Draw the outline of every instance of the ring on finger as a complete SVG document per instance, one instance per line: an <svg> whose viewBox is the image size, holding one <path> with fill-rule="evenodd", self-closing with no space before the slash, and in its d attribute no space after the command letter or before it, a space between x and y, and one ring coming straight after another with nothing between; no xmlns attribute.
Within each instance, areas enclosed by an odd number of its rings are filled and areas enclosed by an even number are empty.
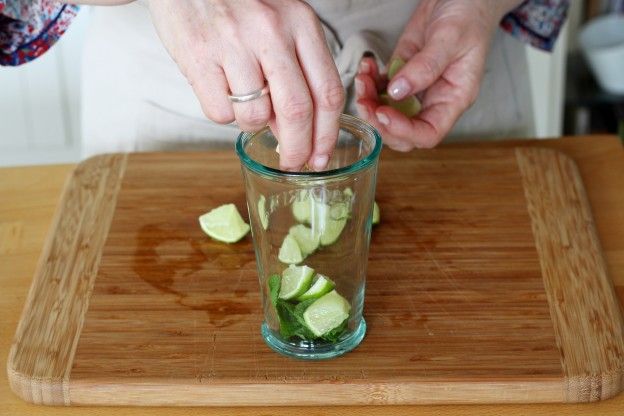
<svg viewBox="0 0 624 416"><path fill-rule="evenodd" d="M259 98L269 94L269 87L267 83L263 87L250 93L237 95L233 94L228 95L229 100L233 103L239 103L248 102Z"/></svg>

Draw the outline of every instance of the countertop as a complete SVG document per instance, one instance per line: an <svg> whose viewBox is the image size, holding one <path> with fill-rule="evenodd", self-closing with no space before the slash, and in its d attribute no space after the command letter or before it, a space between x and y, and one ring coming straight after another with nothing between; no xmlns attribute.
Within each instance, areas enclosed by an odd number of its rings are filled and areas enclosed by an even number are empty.
<svg viewBox="0 0 624 416"><path fill-rule="evenodd" d="M33 275L63 184L74 165L52 165L0 169L0 293L0 306L3 318L0 322L0 357L5 362ZM0 414L56 415L61 414L100 415L104 414L129 415L255 415L262 414L283 415L297 413L343 415L357 413L364 416L369 415L496 415L500 414L517 415L525 414L540 415L552 414L567 415L624 415L624 394L603 402L578 405L496 405L367 407L285 408L93 408L86 407L76 408L33 406L22 401L10 391L5 370L0 374ZM624 154L621 141L614 136L585 136L548 140L532 140L450 145L454 147L477 146L537 146L558 149L572 157L577 163L586 187L603 250L620 302L624 302Z"/></svg>

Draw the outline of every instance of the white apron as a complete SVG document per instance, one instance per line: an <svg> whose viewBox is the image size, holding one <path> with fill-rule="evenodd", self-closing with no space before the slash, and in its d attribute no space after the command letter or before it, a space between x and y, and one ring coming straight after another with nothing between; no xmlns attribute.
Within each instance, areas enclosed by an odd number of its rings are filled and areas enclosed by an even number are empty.
<svg viewBox="0 0 624 416"><path fill-rule="evenodd" d="M83 61L82 109L83 157L105 152L204 149L231 147L239 131L235 125L218 125L205 118L191 88L159 40L144 2L140 1L121 6L95 8L86 40ZM446 141L463 139L480 140L504 137L518 137L531 135L533 123L527 63L523 45L498 29L489 55L479 97L475 103L461 118ZM372 51L381 62L386 62L417 3L413 0L395 0L388 2L373 0L309 0L324 24L328 42L348 94L346 112L355 114L352 85L359 61L365 51Z"/></svg>

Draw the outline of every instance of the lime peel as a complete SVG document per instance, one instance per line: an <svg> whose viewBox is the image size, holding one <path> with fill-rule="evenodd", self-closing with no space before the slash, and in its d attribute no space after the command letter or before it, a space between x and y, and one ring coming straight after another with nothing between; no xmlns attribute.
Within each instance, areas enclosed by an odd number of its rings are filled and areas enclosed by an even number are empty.
<svg viewBox="0 0 624 416"><path fill-rule="evenodd" d="M249 231L250 227L243 219L234 204L227 204L218 207L202 215L198 218L201 229L208 235L214 239L222 242L231 243L235 243L244 237Z"/></svg>
<svg viewBox="0 0 624 416"><path fill-rule="evenodd" d="M279 298L286 300L294 299L303 294L309 289L312 283L312 279L315 273L313 269L307 266L297 266L291 265L283 271L282 275L280 292L279 293Z"/></svg>

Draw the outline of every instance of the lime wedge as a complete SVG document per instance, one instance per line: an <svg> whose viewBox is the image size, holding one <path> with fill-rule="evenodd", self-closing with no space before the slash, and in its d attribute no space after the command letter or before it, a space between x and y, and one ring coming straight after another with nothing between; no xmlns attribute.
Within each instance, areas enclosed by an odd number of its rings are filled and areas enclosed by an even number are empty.
<svg viewBox="0 0 624 416"><path fill-rule="evenodd" d="M320 237L320 244L324 246L330 245L337 241L346 223L349 212L345 203L336 203L331 206L324 203L318 202L313 205L311 213L310 222L312 228Z"/></svg>
<svg viewBox="0 0 624 416"><path fill-rule="evenodd" d="M292 203L292 209L293 215L298 222L305 223L309 222L311 214L313 202L309 194L303 189L299 194L298 199Z"/></svg>
<svg viewBox="0 0 624 416"><path fill-rule="evenodd" d="M352 197L353 196L353 192L351 188L350 187L346 187L348 188L344 189L343 194L348 197Z"/></svg>
<svg viewBox="0 0 624 416"><path fill-rule="evenodd" d="M279 250L278 259L282 262L288 264L296 264L301 262L304 258L300 248L297 242L294 237L290 235L286 235L281 246Z"/></svg>
<svg viewBox="0 0 624 416"><path fill-rule="evenodd" d="M280 299L289 300L298 297L309 289L314 275L314 269L304 265L302 266L297 266L291 265L283 271L279 296Z"/></svg>
<svg viewBox="0 0 624 416"><path fill-rule="evenodd" d="M326 246L333 244L337 241L341 234L346 224L346 218L335 220L328 218L325 222L320 235L320 241L321 245Z"/></svg>
<svg viewBox="0 0 624 416"><path fill-rule="evenodd" d="M348 301L334 290L333 290L315 301L307 308L303 314L304 321L307 326L316 336L321 337L333 329L339 326L349 317L350 305Z"/></svg>
<svg viewBox="0 0 624 416"><path fill-rule="evenodd" d="M227 204L216 208L200 216L199 221L201 229L208 235L216 240L228 243L233 243L238 241L247 234L250 228L244 221L234 204Z"/></svg>
<svg viewBox="0 0 624 416"><path fill-rule="evenodd" d="M375 225L379 223L380 221L380 212L378 204L377 204L375 200L373 207L372 218L372 225Z"/></svg>
<svg viewBox="0 0 624 416"><path fill-rule="evenodd" d="M310 228L302 224L298 224L290 228L289 233L296 241L300 249L303 256L306 257L312 253L318 248L320 241L320 236Z"/></svg>
<svg viewBox="0 0 624 416"><path fill-rule="evenodd" d="M258 202L258 213L263 230L267 230L269 223L269 214L267 210L266 209L266 198L262 195L261 195Z"/></svg>
<svg viewBox="0 0 624 416"><path fill-rule="evenodd" d="M379 98L382 104L389 106L400 112L407 117L410 118L416 115L420 112L422 106L420 102L417 97L413 96L409 96L401 100L397 101L392 98L386 93L379 94Z"/></svg>
<svg viewBox="0 0 624 416"><path fill-rule="evenodd" d="M334 289L335 283L325 276L320 274L318 274L314 277L312 285L306 292L296 298L298 301L302 301L310 299L314 299L318 298Z"/></svg>
<svg viewBox="0 0 624 416"><path fill-rule="evenodd" d="M388 67L387 76L389 80L393 78L400 69L405 65L405 61L402 59L397 57L397 58L392 59Z"/></svg>
<svg viewBox="0 0 624 416"><path fill-rule="evenodd" d="M349 216L349 208L347 203L345 202L339 202L332 204L329 209L329 214L331 219L337 220L341 219L346 218Z"/></svg>

